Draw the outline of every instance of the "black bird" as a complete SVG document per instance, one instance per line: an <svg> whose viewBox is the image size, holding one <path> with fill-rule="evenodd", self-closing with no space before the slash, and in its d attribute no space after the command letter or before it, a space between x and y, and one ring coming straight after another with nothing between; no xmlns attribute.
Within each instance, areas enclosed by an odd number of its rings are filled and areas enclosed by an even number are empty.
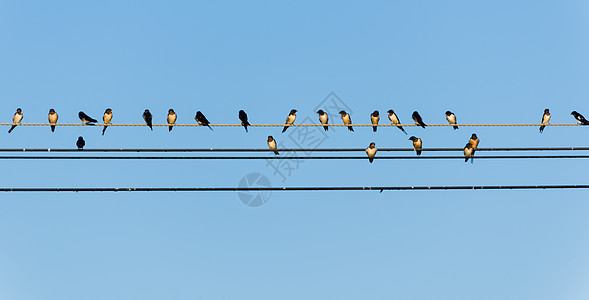
<svg viewBox="0 0 589 300"><path fill-rule="evenodd" d="M76 147L77 146L79 151L83 150L84 145L85 147L85 142L82 136L80 136L77 141L76 143Z"/></svg>
<svg viewBox="0 0 589 300"><path fill-rule="evenodd" d="M153 116L152 115L148 109L146 109L143 114L143 118L145 121L147 126L152 130L153 130L152 124L152 120Z"/></svg>
<svg viewBox="0 0 589 300"><path fill-rule="evenodd" d="M97 123L97 120L92 118L86 114L82 111L80 111L78 115L80 119L84 124L89 125L95 125L91 123Z"/></svg>
<svg viewBox="0 0 589 300"><path fill-rule="evenodd" d="M417 111L414 111L412 115L412 118L415 122L415 124L420 126L424 128L427 126L423 121L422 118Z"/></svg>
<svg viewBox="0 0 589 300"><path fill-rule="evenodd" d="M210 130L214 130L209 125L210 123L204 115L199 111L197 111L196 114L195 119L200 125L209 127Z"/></svg>
<svg viewBox="0 0 589 300"><path fill-rule="evenodd" d="M292 109L286 119L285 124L288 125L292 125L296 119L296 114L297 110L296 109ZM282 133L283 133L291 126L284 126Z"/></svg>
<svg viewBox="0 0 589 300"><path fill-rule="evenodd" d="M20 124L23 117L22 111L21 108L17 108L17 109L13 117L13 123L16 125L12 125L8 132L9 133L10 133L15 129L17 125L15 124Z"/></svg>
<svg viewBox="0 0 589 300"><path fill-rule="evenodd" d="M584 116L579 113L575 111L571 112L571 114L572 115L573 115L578 122L583 125L589 125L589 121L586 120Z"/></svg>
<svg viewBox="0 0 589 300"><path fill-rule="evenodd" d="M251 125L250 124L248 121L248 118L246 112L244 110L240 110L239 113L239 118L241 122L241 125L245 127L246 133L248 132L247 126Z"/></svg>

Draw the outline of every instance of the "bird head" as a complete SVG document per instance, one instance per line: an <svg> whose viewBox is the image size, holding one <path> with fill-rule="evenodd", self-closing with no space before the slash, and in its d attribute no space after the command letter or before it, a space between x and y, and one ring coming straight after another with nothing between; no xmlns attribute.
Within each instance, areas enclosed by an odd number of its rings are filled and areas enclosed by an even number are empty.
<svg viewBox="0 0 589 300"><path fill-rule="evenodd" d="M274 140L272 136L268 136L267 142L272 142Z"/></svg>
<svg viewBox="0 0 589 300"><path fill-rule="evenodd" d="M378 117L379 115L379 111L377 110L375 110L372 114L373 117Z"/></svg>
<svg viewBox="0 0 589 300"><path fill-rule="evenodd" d="M414 141L418 140L417 139L417 137L413 136L412 135L409 139L409 140Z"/></svg>
<svg viewBox="0 0 589 300"><path fill-rule="evenodd" d="M324 111L320 109L320 110L317 111L317 114L322 115L326 114L325 113Z"/></svg>
<svg viewBox="0 0 589 300"><path fill-rule="evenodd" d="M452 115L452 112L451 111L447 111L445 112L446 116L448 116Z"/></svg>

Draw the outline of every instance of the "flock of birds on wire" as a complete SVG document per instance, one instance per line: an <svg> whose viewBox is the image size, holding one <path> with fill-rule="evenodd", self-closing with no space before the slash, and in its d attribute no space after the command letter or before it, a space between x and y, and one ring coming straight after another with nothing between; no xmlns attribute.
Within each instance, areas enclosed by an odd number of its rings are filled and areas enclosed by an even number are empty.
<svg viewBox="0 0 589 300"><path fill-rule="evenodd" d="M471 162L479 143L477 135L473 133L470 139L464 148L465 163L471 158ZM21 122L23 118L22 108L18 108L13 117L13 124L7 133L11 133ZM400 129L403 133L407 134L401 125L399 119L393 110L388 110L388 117L392 124ZM50 109L48 115L51 131L54 133L58 119L58 115L54 109ZM201 111L197 111L195 117L196 122L201 125L213 130L210 126L211 124ZM112 109L107 108L103 116L104 127L102 131L103 136L113 117ZM297 110L292 109L286 119L285 125L282 131L283 134L295 121ZM354 131L350 115L343 110L339 112L344 125L347 125L349 131ZM98 121L81 111L78 114L79 119L86 125L95 125ZM171 132L177 119L177 116L173 109L169 109L167 119L168 127ZM422 145L422 139L412 136L408 139L411 140L417 155L421 155ZM455 114L450 111L445 112L447 122L453 126L454 130L458 129L458 124ZM142 116L147 126L153 131L153 117L150 111L146 109ZM540 133L542 133L546 125L549 121L551 117L549 109L545 109L541 120ZM238 116L242 126L248 131L247 127L251 125L248 121L247 113L240 109ZM375 110L371 115L371 122L373 126L373 131L376 132L380 120L379 111ZM373 141L366 150L370 163L372 163L377 151L377 149ZM581 125L589 125L589 121L584 116L574 110L571 114ZM276 141L272 136L268 136L267 143L270 150L279 155ZM417 111L414 111L412 115L415 124L424 128L427 126ZM328 125L329 119L327 113L320 109L317 112L321 124ZM76 142L77 150L82 150L85 145L85 141L81 135ZM323 127L326 132L329 128L327 125Z"/></svg>

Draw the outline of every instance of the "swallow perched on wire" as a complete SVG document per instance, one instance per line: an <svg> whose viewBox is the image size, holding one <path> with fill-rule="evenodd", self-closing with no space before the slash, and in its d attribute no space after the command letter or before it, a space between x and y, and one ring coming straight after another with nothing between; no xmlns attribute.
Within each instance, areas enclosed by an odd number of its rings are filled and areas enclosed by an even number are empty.
<svg viewBox="0 0 589 300"><path fill-rule="evenodd" d="M420 155L422 151L421 152L422 146L422 141L421 139L414 136L412 136L408 139L411 140L413 143L413 145L417 155L419 156Z"/></svg>
<svg viewBox="0 0 589 300"><path fill-rule="evenodd" d="M375 110L371 115L371 122L373 125L377 125L378 124L380 119L379 115L379 111L377 110ZM376 132L378 126L373 126L373 132Z"/></svg>
<svg viewBox="0 0 589 300"><path fill-rule="evenodd" d="M169 132L172 131L173 127L173 123L174 125L177 119L177 116L173 109L169 109L168 115L167 118L167 122L170 126L169 127Z"/></svg>
<svg viewBox="0 0 589 300"><path fill-rule="evenodd" d="M142 116L147 126L151 129L149 130L153 130L153 126L152 121L153 117L149 110L150 109L146 109L143 114Z"/></svg>
<svg viewBox="0 0 589 300"><path fill-rule="evenodd" d="M583 125L589 125L589 121L586 120L584 116L579 113L575 111L571 112L571 113L578 122Z"/></svg>
<svg viewBox="0 0 589 300"><path fill-rule="evenodd" d="M79 151L83 150L84 145L85 147L85 142L82 136L79 136L78 141L77 139L76 145Z"/></svg>
<svg viewBox="0 0 589 300"><path fill-rule="evenodd" d="M455 114L450 111L446 111L446 118L450 125L455 125L453 126L454 130L458 129L458 126L456 126L457 122Z"/></svg>
<svg viewBox="0 0 589 300"><path fill-rule="evenodd" d="M468 143L467 143L464 149L465 162L468 162L469 157L470 158L473 158L475 151L475 150L470 142ZM472 163L472 159L471 159L471 163Z"/></svg>
<svg viewBox="0 0 589 300"><path fill-rule="evenodd" d="M469 142L473 147L475 150L478 146L479 142L479 140L476 134L474 133L473 133L470 138Z"/></svg>
<svg viewBox="0 0 589 300"><path fill-rule="evenodd" d="M246 134L248 131L247 126L250 126L250 124L248 121L248 117L245 111L244 110L240 110L238 114L238 116L241 122L241 125L245 128Z"/></svg>
<svg viewBox="0 0 589 300"><path fill-rule="evenodd" d="M108 108L107 108L104 113L103 117L103 121L105 125L102 131L102 135L104 135L105 132L108 126L108 125L105 124L111 124L112 118L113 118L112 109Z"/></svg>
<svg viewBox="0 0 589 300"><path fill-rule="evenodd" d="M279 155L279 153L277 149L277 145L276 142L272 136L268 136L267 143L269 147L269 149L274 151L275 155Z"/></svg>
<svg viewBox="0 0 589 300"><path fill-rule="evenodd" d="M349 115L349 114L342 110L342 111L339 112L341 116L342 120L345 125L350 125L352 124L351 119ZM348 126L349 131L354 131L352 126Z"/></svg>
<svg viewBox="0 0 589 300"><path fill-rule="evenodd" d="M376 147L374 142L371 142L368 148L365 150L368 156L370 164L371 163L372 163L374 158L377 151Z"/></svg>
<svg viewBox="0 0 589 300"><path fill-rule="evenodd" d="M551 118L551 116L548 108L546 108L542 117L541 124L542 122L543 126L540 126L539 130L541 134L542 133L546 126L543 125L548 123Z"/></svg>
<svg viewBox="0 0 589 300"><path fill-rule="evenodd" d="M82 111L80 111L78 115L79 118L84 124L89 125L95 125L92 123L96 123L97 121L97 120L92 118L86 114Z"/></svg>
<svg viewBox="0 0 589 300"><path fill-rule="evenodd" d="M412 119L414 120L415 124L420 126L424 128L427 126L423 121L422 118L417 111L414 111L412 115Z"/></svg>
<svg viewBox="0 0 589 300"><path fill-rule="evenodd" d="M15 129L18 124L20 124L23 117L22 111L21 108L17 108L17 109L14 115L13 116L13 124L9 130L8 133L10 133Z"/></svg>
<svg viewBox="0 0 589 300"><path fill-rule="evenodd" d="M207 126L210 130L214 130L210 127L210 123L206 117L201 113L203 112L197 111L196 114L195 119L197 122L198 123L203 126Z"/></svg>
<svg viewBox="0 0 589 300"><path fill-rule="evenodd" d="M50 126L52 132L54 132L56 127L55 124L56 124L58 120L58 116L54 109L52 107L49 111L48 116L48 120L51 125Z"/></svg>
<svg viewBox="0 0 589 300"><path fill-rule="evenodd" d="M328 115L321 109L317 111L318 116L319 114L319 119L321 123L321 124L326 125L328 124ZM329 127L330 126L323 126L324 130L324 131L328 131Z"/></svg>
<svg viewBox="0 0 589 300"><path fill-rule="evenodd" d="M297 110L293 109L292 109L286 119L285 125L292 125L296 119L296 114ZM284 126L282 133L284 133L289 127L290 126Z"/></svg>
<svg viewBox="0 0 589 300"><path fill-rule="evenodd" d="M398 124L402 124L401 123L398 118L394 111L391 109L392 110L388 110L388 117L391 122L391 124L396 125L397 125L397 129L398 127L403 133L407 134L407 133L403 128L402 126L398 126Z"/></svg>

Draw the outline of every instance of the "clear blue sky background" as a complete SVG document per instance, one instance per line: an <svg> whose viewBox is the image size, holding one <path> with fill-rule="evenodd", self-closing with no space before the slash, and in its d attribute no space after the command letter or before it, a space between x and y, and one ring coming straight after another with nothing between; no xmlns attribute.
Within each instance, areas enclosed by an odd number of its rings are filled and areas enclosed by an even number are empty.
<svg viewBox="0 0 589 300"><path fill-rule="evenodd" d="M452 109L463 123L538 123L545 107L551 108L553 123L573 123L570 112L575 109L589 117L589 3L580 1L389 1L349 2L283 1L212 2L178 1L0 1L0 120L8 123L17 107L24 109L24 122L46 122L49 107L59 112L60 122L76 122L79 109L99 119L107 106L114 110L114 123L140 123L143 110L149 107L158 123L164 122L168 108L176 109L179 123L192 123L196 109L203 111L212 123L236 123L239 108L247 111L252 123L282 123L291 108L299 109L298 121L310 116L316 122L315 108L333 91L351 108L353 123L368 123L371 111L394 109L405 123L416 109L428 123L444 123L444 112ZM253 209L242 204L235 193L0 193L0 299L588 299L589 247L588 191L548 191L372 192L314 192L274 193L267 204ZM235 186L243 176L254 171L268 176L273 186L587 184L589 164L583 160L477 160L473 165L458 161L305 161L284 181L261 161L2 161L2 187ZM264 148L268 134L290 147L296 146L280 128L253 128L247 135L242 128L176 128L169 134L166 128L109 128L103 137L97 127L58 127L55 133L44 127L18 127L10 136L2 126L0 147L70 148L82 134L89 148L223 147L234 148ZM422 138L426 147L463 147L472 132L479 134L481 147L587 146L587 127L548 127L541 136L536 128L412 128L407 131ZM357 128L353 134L336 127L320 147L366 147L373 140L378 147L411 147L407 137L395 128L382 128L375 134L368 128Z"/></svg>

